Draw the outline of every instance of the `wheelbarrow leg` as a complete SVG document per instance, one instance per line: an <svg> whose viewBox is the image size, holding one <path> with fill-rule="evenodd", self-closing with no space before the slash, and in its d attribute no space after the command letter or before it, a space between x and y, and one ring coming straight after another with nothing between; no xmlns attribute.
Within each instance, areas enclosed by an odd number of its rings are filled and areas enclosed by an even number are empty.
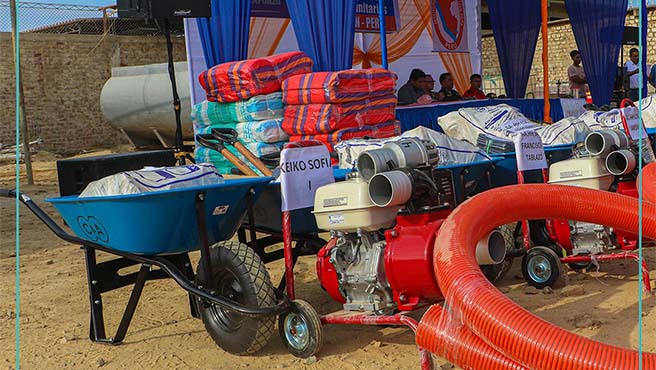
<svg viewBox="0 0 656 370"><path fill-rule="evenodd" d="M109 341L113 344L120 343L124 339L138 303L150 270L151 266L143 263L138 274L131 294L127 305L120 323L115 336Z"/></svg>
<svg viewBox="0 0 656 370"><path fill-rule="evenodd" d="M90 310L90 319L89 336L90 340L95 342L107 340L105 333L101 293L99 285L100 278L96 267L96 254L95 249L83 245L85 256L89 292Z"/></svg>

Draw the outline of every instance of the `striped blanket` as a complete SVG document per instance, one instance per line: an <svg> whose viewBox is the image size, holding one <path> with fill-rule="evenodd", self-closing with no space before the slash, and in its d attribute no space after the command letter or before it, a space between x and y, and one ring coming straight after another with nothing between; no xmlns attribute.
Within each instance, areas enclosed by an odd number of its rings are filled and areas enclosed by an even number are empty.
<svg viewBox="0 0 656 370"><path fill-rule="evenodd" d="M390 121L395 119L395 110L397 99L395 95L386 95L358 101L336 104L324 104L290 105L286 106L282 127L284 131L291 135L306 135L328 133L341 129L382 123Z"/></svg>
<svg viewBox="0 0 656 370"><path fill-rule="evenodd" d="M290 141L295 142L309 140L318 140L325 144L332 153L334 145L342 141L357 138L367 137L372 138L386 138L396 136L401 134L401 127L399 121L390 121L388 122L376 125L365 126L342 129L328 134L306 135L298 135L290 136Z"/></svg>
<svg viewBox="0 0 656 370"><path fill-rule="evenodd" d="M206 100L193 106L191 114L192 121L197 125L202 126L206 126L230 123L256 121L279 118L283 116L284 110L284 106L282 102L282 92L275 92L267 95L258 95L243 101L228 103L211 102Z"/></svg>
<svg viewBox="0 0 656 370"><path fill-rule="evenodd" d="M280 90L282 81L294 75L307 73L311 72L313 62L304 52L289 52L268 57L252 59L242 61L225 63L215 66L201 73L198 78L201 85L206 92L208 100L214 102L235 102L241 100L245 100L257 95L267 94Z"/></svg>
<svg viewBox="0 0 656 370"><path fill-rule="evenodd" d="M320 72L296 75L284 80L282 87L283 91L283 103L288 104L313 104L340 103L361 100L371 96L376 96L394 94L396 85L397 74L385 69L372 68L361 70L347 70L336 72Z"/></svg>

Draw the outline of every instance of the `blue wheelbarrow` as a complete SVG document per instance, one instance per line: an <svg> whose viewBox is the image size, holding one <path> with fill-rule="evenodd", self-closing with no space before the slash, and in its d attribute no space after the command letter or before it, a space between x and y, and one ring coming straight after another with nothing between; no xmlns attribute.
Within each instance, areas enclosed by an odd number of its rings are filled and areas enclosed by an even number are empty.
<svg viewBox="0 0 656 370"><path fill-rule="evenodd" d="M0 190L0 197L18 198L61 239L81 246L85 253L90 303L90 327L89 336L92 341L113 344L123 342L146 281L170 277L188 292L192 317L201 318L207 330L216 343L227 352L241 355L253 353L264 347L274 332L276 316L289 310L290 302L282 293L274 288L264 264L252 249L236 241L228 241L237 231L249 208L270 181L270 176L240 179L228 179L222 184L137 194L87 198L72 196L47 199L56 208L75 235L70 234L62 228L26 195L12 190ZM102 293L135 284L115 335L109 339L106 335L103 318ZM96 263L96 251L110 253L120 258L100 263ZM188 253L199 249L201 257L196 272L192 268ZM138 272L122 275L118 271L133 265L141 265Z"/></svg>

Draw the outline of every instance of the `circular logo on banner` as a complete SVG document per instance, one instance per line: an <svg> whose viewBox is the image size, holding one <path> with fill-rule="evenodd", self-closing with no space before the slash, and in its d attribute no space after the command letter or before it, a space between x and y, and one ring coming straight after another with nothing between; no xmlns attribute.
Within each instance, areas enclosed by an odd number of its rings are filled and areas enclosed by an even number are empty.
<svg viewBox="0 0 656 370"><path fill-rule="evenodd" d="M434 28L437 37L441 44L448 50L455 50L460 46L464 32L465 22L465 16L463 0L433 0L431 9Z"/></svg>

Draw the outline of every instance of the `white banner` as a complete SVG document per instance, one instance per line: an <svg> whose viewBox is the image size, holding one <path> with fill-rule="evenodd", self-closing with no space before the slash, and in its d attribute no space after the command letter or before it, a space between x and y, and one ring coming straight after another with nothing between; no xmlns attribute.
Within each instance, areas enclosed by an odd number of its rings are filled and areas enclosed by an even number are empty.
<svg viewBox="0 0 656 370"><path fill-rule="evenodd" d="M547 168L547 163L542 141L539 135L534 131L525 131L517 134L514 138L516 152L517 166L519 171L533 170Z"/></svg>
<svg viewBox="0 0 656 370"><path fill-rule="evenodd" d="M433 30L433 52L469 52L468 45L468 25L465 6L466 0L431 0L431 23Z"/></svg>
<svg viewBox="0 0 656 370"><path fill-rule="evenodd" d="M334 178L330 155L325 145L308 147L285 149L281 152L280 167L281 173L280 177L281 187L281 209L283 212L303 208L312 207L314 204L314 197L317 188L334 182Z"/></svg>

